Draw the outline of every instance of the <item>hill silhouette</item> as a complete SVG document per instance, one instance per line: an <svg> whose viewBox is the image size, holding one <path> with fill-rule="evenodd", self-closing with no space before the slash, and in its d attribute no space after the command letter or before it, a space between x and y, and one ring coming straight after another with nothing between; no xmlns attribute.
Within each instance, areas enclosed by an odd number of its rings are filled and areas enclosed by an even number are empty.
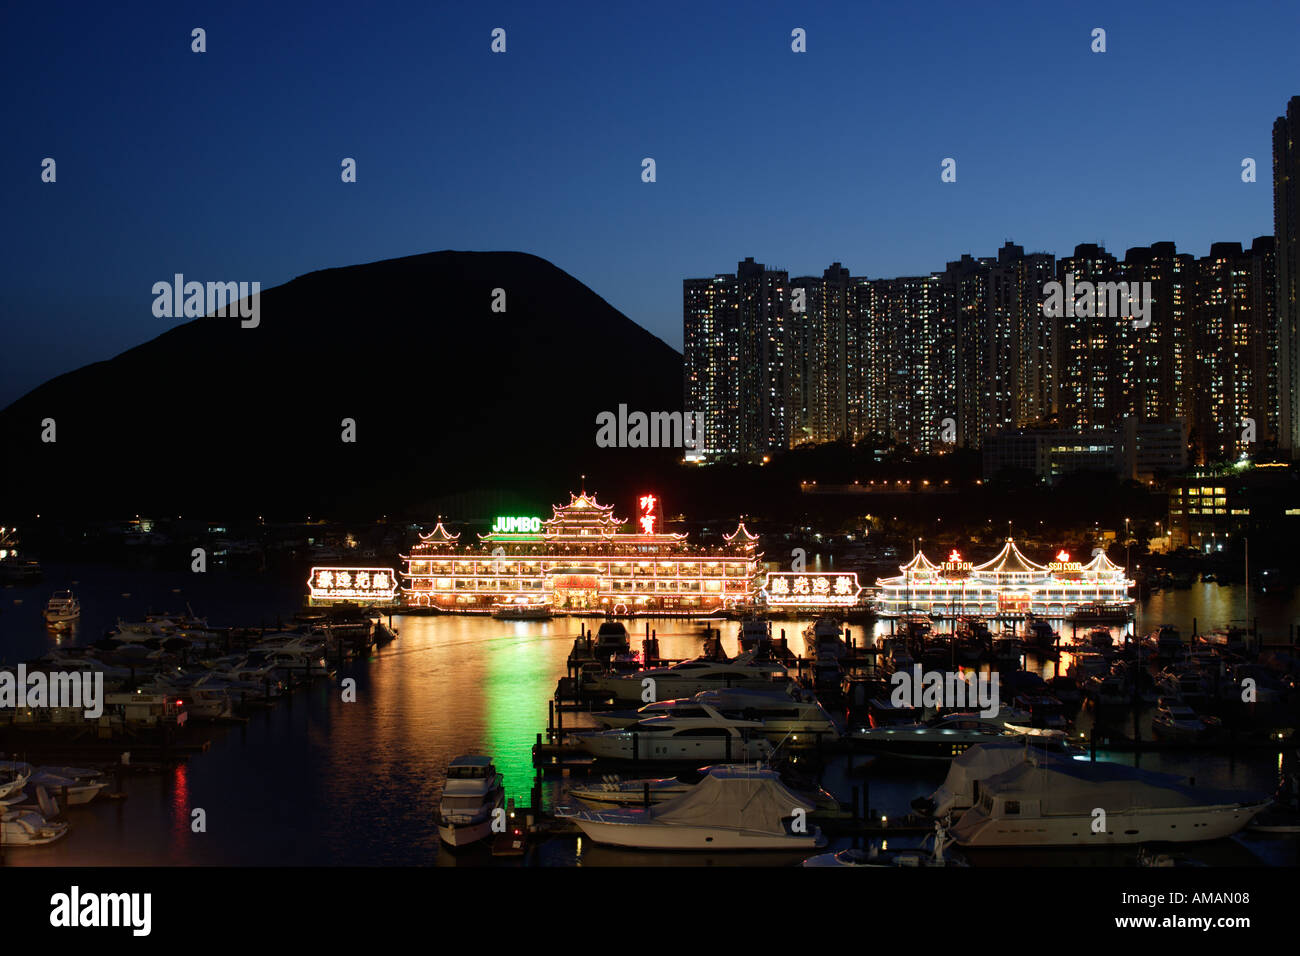
<svg viewBox="0 0 1300 956"><path fill-rule="evenodd" d="M580 282L545 260L525 253L443 251L311 273L261 293L259 327L242 329L238 318L207 317L190 321L124 353L52 379L0 412L5 467L0 470L0 497L9 513L28 511L69 517L132 514L335 516L407 513L492 488L558 502L565 487L576 490L581 472L603 497L636 493L645 474L668 473L680 450L597 448L595 416L624 402L633 410L681 410L681 354L624 316ZM41 442L41 421L55 419L56 442ZM505 289L506 312L492 312L493 289ZM344 418L355 420L356 443L342 442Z"/></svg>

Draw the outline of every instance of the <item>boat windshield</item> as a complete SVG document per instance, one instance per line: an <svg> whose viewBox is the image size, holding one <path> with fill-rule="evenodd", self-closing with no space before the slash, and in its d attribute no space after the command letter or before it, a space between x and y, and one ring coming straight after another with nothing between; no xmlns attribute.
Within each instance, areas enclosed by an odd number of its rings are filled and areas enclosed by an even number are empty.
<svg viewBox="0 0 1300 956"><path fill-rule="evenodd" d="M485 766L453 766L448 768L447 775L449 779L487 779L490 767Z"/></svg>

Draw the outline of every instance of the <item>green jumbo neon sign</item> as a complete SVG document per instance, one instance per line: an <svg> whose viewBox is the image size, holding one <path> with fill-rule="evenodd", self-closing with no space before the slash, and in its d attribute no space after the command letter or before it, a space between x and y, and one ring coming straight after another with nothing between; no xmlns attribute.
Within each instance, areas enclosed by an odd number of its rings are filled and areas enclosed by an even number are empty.
<svg viewBox="0 0 1300 956"><path fill-rule="evenodd" d="M496 534L525 533L539 534L541 527L541 519L536 517L517 516L519 517L497 517L492 525L491 533Z"/></svg>

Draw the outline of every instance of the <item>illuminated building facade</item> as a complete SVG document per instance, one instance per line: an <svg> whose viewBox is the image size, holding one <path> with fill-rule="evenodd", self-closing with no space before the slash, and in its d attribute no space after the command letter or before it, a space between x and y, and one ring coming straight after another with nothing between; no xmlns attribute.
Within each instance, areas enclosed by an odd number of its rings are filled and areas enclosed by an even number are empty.
<svg viewBox="0 0 1300 956"><path fill-rule="evenodd" d="M458 534L449 534L441 522L403 557L403 602L408 606L467 612L486 612L499 605L523 603L548 605L557 611L633 613L707 610L752 603L760 556L757 537L740 524L719 549L700 549L687 544L687 535L662 531L661 507L655 494L638 498L635 530L627 530L628 520L614 517L612 505L603 505L584 491L565 505L555 505L550 519L498 519L497 527L511 529L479 535L477 545L462 550Z"/></svg>
<svg viewBox="0 0 1300 956"><path fill-rule="evenodd" d="M967 616L986 617L1029 614L1048 619L1066 618L1084 604L1133 605L1129 592L1134 583L1100 551L1087 563L1073 561L1064 550L1046 565L1034 563L1021 553L1011 538L992 560L977 565L965 560L954 550L944 562L936 565L921 552L900 569L901 575L877 580L876 611L882 617L897 617L910 613L931 614L949 618Z"/></svg>

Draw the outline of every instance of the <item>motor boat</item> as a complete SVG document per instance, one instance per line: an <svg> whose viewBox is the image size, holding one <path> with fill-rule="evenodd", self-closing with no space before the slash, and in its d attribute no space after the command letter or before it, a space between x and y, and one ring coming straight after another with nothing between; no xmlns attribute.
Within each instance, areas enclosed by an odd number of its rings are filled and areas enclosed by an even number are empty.
<svg viewBox="0 0 1300 956"><path fill-rule="evenodd" d="M819 828L808 823L807 816L816 807L788 790L776 772L765 769L729 766L711 768L707 776L683 795L647 808L622 807L608 810L557 808L556 816L570 820L595 842L622 847L665 850L804 850L824 847L826 840Z"/></svg>
<svg viewBox="0 0 1300 956"><path fill-rule="evenodd" d="M40 812L30 809L9 809L5 804L0 804L0 844L7 846L34 846L52 843L66 835L69 829L69 824L65 822L47 820Z"/></svg>
<svg viewBox="0 0 1300 956"><path fill-rule="evenodd" d="M49 626L56 628L66 627L80 617L80 604L71 590L61 590L54 593L47 603L44 613L45 620Z"/></svg>
<svg viewBox="0 0 1300 956"><path fill-rule="evenodd" d="M90 803L110 783L103 772L96 769L61 766L42 766L33 769L30 765L13 762L0 762L0 779L4 776L9 768L26 768L29 777L28 788L42 787L49 794L65 801L67 806L76 806Z"/></svg>
<svg viewBox="0 0 1300 956"><path fill-rule="evenodd" d="M11 796L21 794L32 774L33 770L30 764L13 761L2 761L0 765L0 801L4 801Z"/></svg>
<svg viewBox="0 0 1300 956"><path fill-rule="evenodd" d="M725 716L737 719L762 721L765 735L781 738L791 735L828 735L838 737L839 731L830 715L817 701L815 697L793 682L778 689L722 688L700 692L690 699L662 701L647 704L637 710L596 712L591 715L606 728L623 728L645 719L658 716L694 717L707 716L702 705L709 704Z"/></svg>
<svg viewBox="0 0 1300 956"><path fill-rule="evenodd" d="M1112 846L1154 842L1187 842L1219 839L1237 833L1272 802L1268 797L1246 791L1214 789L1190 786L1185 778L1104 762L1054 759L1044 760L1033 753L1013 767L982 781L979 802L960 816L949 832L961 847L991 847ZM1094 832L1098 809L1105 810L1104 831Z"/></svg>
<svg viewBox="0 0 1300 956"><path fill-rule="evenodd" d="M580 731L571 735L579 747L596 757L616 760L681 761L698 762L767 760L776 748L762 735L763 721L738 719L726 716L711 704L700 702L698 706L702 712L699 716L660 716L645 718L625 727L601 731Z"/></svg>
<svg viewBox="0 0 1300 956"><path fill-rule="evenodd" d="M453 847L462 847L485 839L492 833L495 811L500 810L504 813L505 798L502 778L497 772L491 758L484 755L463 755L453 759L449 765L438 810L438 831L441 841Z"/></svg>
<svg viewBox="0 0 1300 956"><path fill-rule="evenodd" d="M950 761L976 746L1030 732L1028 713L1005 707L997 716L985 717L978 712L946 714L926 722L907 724L884 724L854 731L849 736L853 742L869 752L885 756L914 760Z"/></svg>
<svg viewBox="0 0 1300 956"><path fill-rule="evenodd" d="M853 848L811 857L801 863L805 867L943 867L948 866L965 867L970 865L958 854L949 855L948 849L951 842L942 824L936 821L934 833L930 835L919 849L883 849L873 842L869 848Z"/></svg>
<svg viewBox="0 0 1300 956"><path fill-rule="evenodd" d="M707 776L716 767L741 767L745 765L713 765L685 771L676 776L654 779L625 779L616 774L606 775L598 781L585 782L569 789L568 795L590 805L639 806L659 804L687 793ZM839 814L842 810L838 801L827 791L817 787L810 789L783 778L783 782L796 796L816 806L818 812Z"/></svg>
<svg viewBox="0 0 1300 956"><path fill-rule="evenodd" d="M742 654L729 661L718 661L700 658L671 665L623 674L588 675L582 685L584 692L593 697L610 697L622 701L643 700L643 693L653 688L652 700L663 700L691 697L701 691L723 687L769 688L788 679L787 669L779 663L755 660L753 654Z"/></svg>
<svg viewBox="0 0 1300 956"><path fill-rule="evenodd" d="M1028 747L1033 747L1040 760L1069 759L1068 746L1059 737L1032 736L1015 738L1009 737L995 738L972 745L952 761L945 780L929 798L918 798L912 801L912 808L920 815L938 819L959 814L979 803L981 782L1024 762Z"/></svg>
<svg viewBox="0 0 1300 956"><path fill-rule="evenodd" d="M600 625L594 638L593 649L597 656L605 657L629 653L631 649L630 638L626 627L623 623L616 621L605 621Z"/></svg>
<svg viewBox="0 0 1300 956"><path fill-rule="evenodd" d="M492 615L493 619L518 621L531 620L550 620L554 615L554 609L550 603L544 602L519 601L494 605Z"/></svg>
<svg viewBox="0 0 1300 956"><path fill-rule="evenodd" d="M771 622L761 618L751 617L743 620L739 629L738 646L742 653L758 652L761 648L770 647L772 634L771 629Z"/></svg>
<svg viewBox="0 0 1300 956"><path fill-rule="evenodd" d="M819 619L803 632L806 655L809 659L818 659L829 658L837 660L847 655L849 648L842 635L839 623L835 618L824 617Z"/></svg>
<svg viewBox="0 0 1300 956"><path fill-rule="evenodd" d="M1220 721L1216 718L1203 718L1182 700L1170 697L1161 697L1158 702L1156 712L1152 719L1152 729L1154 734L1163 740L1188 743L1197 741L1220 726Z"/></svg>

